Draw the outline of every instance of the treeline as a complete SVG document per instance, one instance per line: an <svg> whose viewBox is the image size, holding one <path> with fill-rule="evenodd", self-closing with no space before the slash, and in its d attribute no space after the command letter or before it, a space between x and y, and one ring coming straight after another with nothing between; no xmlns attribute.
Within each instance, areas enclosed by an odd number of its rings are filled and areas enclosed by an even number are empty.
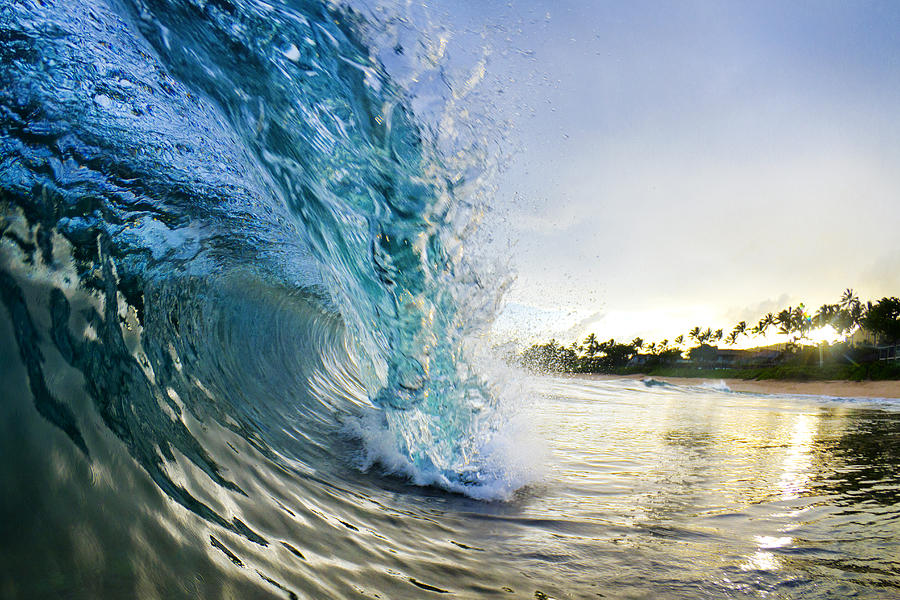
<svg viewBox="0 0 900 600"><path fill-rule="evenodd" d="M603 342L598 342L596 336L592 332L581 345L574 341L570 346L561 345L554 339L547 343L533 345L522 352L519 357L520 363L527 368L541 372L609 373L626 366L646 346L641 338L636 338L631 342L620 343L613 339ZM683 350L678 347L668 345L668 341L664 340L656 344L645 358L647 367L663 366L676 363L682 358Z"/></svg>
<svg viewBox="0 0 900 600"><path fill-rule="evenodd" d="M761 318L756 325L750 326L744 321L737 323L727 336L722 328L714 331L696 326L687 333L688 338L699 344L722 341L734 345L743 336L765 336L770 327L776 327L778 332L788 337L788 343L798 344L807 339L810 332L830 326L840 335L847 335L860 328L866 329L888 343L900 340L900 300L896 297L886 297L875 302L869 301L863 304L852 289L846 289L838 303L821 305L813 314L807 312L806 306L802 303L795 307L789 306L776 313L768 313Z"/></svg>
<svg viewBox="0 0 900 600"><path fill-rule="evenodd" d="M836 304L822 304L813 314L808 313L804 304L787 307L776 313L768 313L760 318L757 324L751 326L745 321L738 322L727 335L724 329L696 326L670 340L665 339L648 343L638 337L629 342L618 342L614 339L600 342L593 332L580 343L561 344L556 340L530 346L518 356L522 366L538 371L573 372L615 372L627 366L635 356L640 355L642 368L651 369L676 364L686 358L700 362L716 352L716 347L712 345L724 340L728 345L735 345L743 336L764 337L773 326L781 334L787 337L784 356L806 356L802 349L811 332L830 325L839 335L847 336L862 328L873 335L873 343L896 344L900 339L900 298L886 297L876 301L861 302L852 289L847 289Z"/></svg>

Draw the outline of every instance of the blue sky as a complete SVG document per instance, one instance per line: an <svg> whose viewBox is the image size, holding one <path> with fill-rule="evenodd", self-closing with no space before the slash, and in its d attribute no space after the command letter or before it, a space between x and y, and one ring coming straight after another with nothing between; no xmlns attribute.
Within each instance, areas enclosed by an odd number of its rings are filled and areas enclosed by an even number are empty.
<svg viewBox="0 0 900 600"><path fill-rule="evenodd" d="M513 243L511 263L519 276L496 328L502 336L580 336L592 330L602 337L673 337L694 325L730 328L739 319L756 320L763 312L801 301L813 306L836 299L846 286L867 298L900 293L900 2L518 2L498 4L462 0L436 3L428 14L429 24L447 40L447 63L462 72L486 55L486 75L467 103L509 126L495 142L513 157L496 181L485 226L493 245L486 251L504 253L504 244Z"/></svg>

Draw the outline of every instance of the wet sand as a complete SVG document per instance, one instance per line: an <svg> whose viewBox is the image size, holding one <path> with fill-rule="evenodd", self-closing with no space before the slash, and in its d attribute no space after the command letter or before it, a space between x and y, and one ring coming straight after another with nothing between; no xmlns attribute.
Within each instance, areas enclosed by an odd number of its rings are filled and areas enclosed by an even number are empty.
<svg viewBox="0 0 900 600"><path fill-rule="evenodd" d="M782 380L765 380L761 381L723 378L699 378L652 376L655 380L663 381L677 385L696 385L723 380L732 391L768 394L796 394L854 398L900 398L900 381L815 381L805 382ZM627 379L642 380L651 376L645 375L622 375L578 374L574 376L598 380Z"/></svg>

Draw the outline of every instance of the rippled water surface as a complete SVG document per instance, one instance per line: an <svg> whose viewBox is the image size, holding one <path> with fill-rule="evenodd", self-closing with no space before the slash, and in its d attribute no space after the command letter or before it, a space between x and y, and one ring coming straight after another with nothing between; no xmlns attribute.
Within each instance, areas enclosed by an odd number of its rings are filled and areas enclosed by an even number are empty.
<svg viewBox="0 0 900 600"><path fill-rule="evenodd" d="M542 428L554 448L555 461L547 488L523 509L535 517L561 520L540 539L560 557L556 570L608 597L714 597L891 598L900 593L900 482L897 465L900 448L900 405L893 401L861 401L755 395L717 391L715 385L703 389L620 381L540 380L534 384L545 395L537 410ZM588 597L582 590L573 597Z"/></svg>
<svg viewBox="0 0 900 600"><path fill-rule="evenodd" d="M446 592L457 597L654 598L894 598L900 588L900 483L895 461L900 444L900 415L895 404L740 394L701 388L646 386L640 382L537 378L529 381L535 400L526 415L550 446L544 478L506 502L484 502L407 484L378 473L362 474L347 461L336 461L328 473L287 470L220 426L196 432L212 451L225 458L221 468L242 491L237 492L201 482L206 477L187 468L182 476L203 501L242 524L238 530L210 522L171 502L119 448L121 441L100 429L86 437L92 460L37 417L26 391L4 398L2 423L3 539L0 583L4 598L95 597L347 597L418 598ZM3 381L25 383L23 369L6 367ZM526 444L517 451L525 461L541 454Z"/></svg>

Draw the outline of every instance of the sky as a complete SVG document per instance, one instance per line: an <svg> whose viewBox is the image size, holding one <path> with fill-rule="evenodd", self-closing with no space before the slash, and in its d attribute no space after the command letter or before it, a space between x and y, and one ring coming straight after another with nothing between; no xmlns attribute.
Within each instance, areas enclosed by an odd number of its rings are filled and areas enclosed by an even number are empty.
<svg viewBox="0 0 900 600"><path fill-rule="evenodd" d="M448 53L463 65L485 55L480 100L497 122L509 123L499 143L509 156L495 181L484 226L494 251L507 255L517 277L493 330L499 336L525 342L552 337L569 341L593 331L602 339L671 339L695 325L729 330L741 319L754 324L764 313L802 302L813 308L834 301L850 286L865 300L900 293L900 2L514 2L497 6L471 0L438 3L430 17L448 41Z"/></svg>

